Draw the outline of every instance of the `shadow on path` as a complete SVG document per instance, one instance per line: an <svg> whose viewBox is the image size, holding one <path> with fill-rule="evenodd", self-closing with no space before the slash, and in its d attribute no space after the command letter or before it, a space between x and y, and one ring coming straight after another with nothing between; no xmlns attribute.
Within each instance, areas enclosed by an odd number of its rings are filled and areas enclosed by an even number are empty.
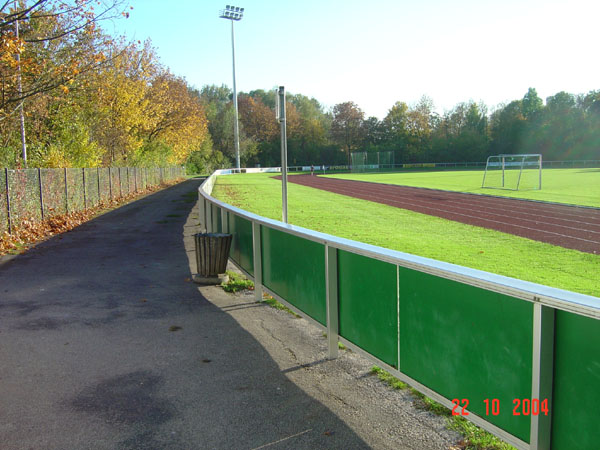
<svg viewBox="0 0 600 450"><path fill-rule="evenodd" d="M43 448L145 449L260 448L269 444L267 448L368 448L364 441L322 404L310 397L289 380L261 345L228 314L205 299L190 279L189 257L184 246L184 234L193 233L196 220L194 208L198 180L191 180L151 195L103 215L62 236L52 238L0 267L0 440L2 449Z"/></svg>

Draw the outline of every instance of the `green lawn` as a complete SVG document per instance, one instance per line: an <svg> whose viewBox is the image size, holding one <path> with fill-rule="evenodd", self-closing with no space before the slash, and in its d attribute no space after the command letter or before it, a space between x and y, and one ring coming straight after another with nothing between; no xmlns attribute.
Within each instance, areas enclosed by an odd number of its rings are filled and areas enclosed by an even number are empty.
<svg viewBox="0 0 600 450"><path fill-rule="evenodd" d="M484 171L455 171L421 172L369 173L343 174L326 175L329 177L408 186L432 188L436 189L528 199L589 206L600 207L600 168L580 169L542 169L542 190L524 190L514 191L498 189L481 188ZM522 185L526 188L532 185L533 178L539 176L533 171L526 171L522 179ZM497 181L500 187L500 171L489 172L486 186L490 185L489 181ZM517 175L517 171L509 171L506 176L506 186Z"/></svg>
<svg viewBox="0 0 600 450"><path fill-rule="evenodd" d="M396 208L289 183L288 188L289 222L296 225L350 239L537 283L600 297L600 256L562 248L502 233ZM272 219L281 220L281 182L272 178L273 174L244 174L218 177L213 193L215 197L240 208Z"/></svg>

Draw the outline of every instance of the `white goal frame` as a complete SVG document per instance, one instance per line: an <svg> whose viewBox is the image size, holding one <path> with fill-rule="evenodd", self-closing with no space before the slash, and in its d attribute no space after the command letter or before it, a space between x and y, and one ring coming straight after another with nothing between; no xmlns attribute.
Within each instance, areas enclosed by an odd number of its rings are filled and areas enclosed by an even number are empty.
<svg viewBox="0 0 600 450"><path fill-rule="evenodd" d="M488 157L482 183L482 188L515 190L519 190L520 182L523 169L527 164L534 165L528 161L536 157L535 164L538 168L539 175L538 176L538 187L533 190L541 190L542 186L542 154L502 154L498 155L493 155ZM485 186L485 181L489 167L501 167L502 173L502 185L498 187L492 186ZM507 167L516 167L519 166L519 173L516 186L515 188L505 187L505 171Z"/></svg>

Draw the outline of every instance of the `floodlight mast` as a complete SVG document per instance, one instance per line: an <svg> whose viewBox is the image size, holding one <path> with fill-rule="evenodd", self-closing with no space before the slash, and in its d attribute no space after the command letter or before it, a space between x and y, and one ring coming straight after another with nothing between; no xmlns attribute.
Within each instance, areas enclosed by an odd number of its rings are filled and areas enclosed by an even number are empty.
<svg viewBox="0 0 600 450"><path fill-rule="evenodd" d="M220 17L231 21L232 50L233 82L233 92L234 114L234 142L236 158L236 168L240 170L240 160L239 137L238 106L236 85L235 62L235 46L234 25L234 21L239 21L243 18L244 8L230 5L226 5L226 9L220 11Z"/></svg>

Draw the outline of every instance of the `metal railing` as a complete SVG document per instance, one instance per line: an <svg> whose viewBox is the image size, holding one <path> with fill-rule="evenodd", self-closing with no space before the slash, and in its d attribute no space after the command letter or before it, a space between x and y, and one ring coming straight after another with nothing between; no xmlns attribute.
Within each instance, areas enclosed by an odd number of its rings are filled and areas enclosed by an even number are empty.
<svg viewBox="0 0 600 450"><path fill-rule="evenodd" d="M597 406L600 401L600 298L579 294L353 241L268 219L221 202L211 196L216 177L232 171L216 171L200 186L199 217L207 231L232 233L233 237L230 259L255 283L256 301L262 301L263 291L268 293L327 332L329 358L337 357L338 340L428 396L520 449L596 448L600 438Z"/></svg>
<svg viewBox="0 0 600 450"><path fill-rule="evenodd" d="M6 231L11 232L25 221L38 222L53 216L86 209L108 200L114 199L184 176L184 167L152 168L116 167L110 168L13 169L0 169L0 233Z"/></svg>

